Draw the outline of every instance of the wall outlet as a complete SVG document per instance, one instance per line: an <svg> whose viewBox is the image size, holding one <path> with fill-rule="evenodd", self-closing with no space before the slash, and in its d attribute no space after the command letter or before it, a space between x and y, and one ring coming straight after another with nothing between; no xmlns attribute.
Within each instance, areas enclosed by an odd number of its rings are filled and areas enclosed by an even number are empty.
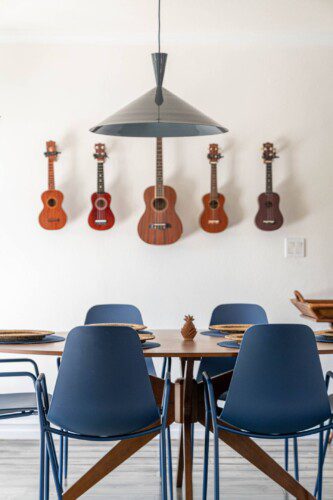
<svg viewBox="0 0 333 500"><path fill-rule="evenodd" d="M305 257L305 238L285 238L285 257L287 258L292 257L297 258L301 258Z"/></svg>

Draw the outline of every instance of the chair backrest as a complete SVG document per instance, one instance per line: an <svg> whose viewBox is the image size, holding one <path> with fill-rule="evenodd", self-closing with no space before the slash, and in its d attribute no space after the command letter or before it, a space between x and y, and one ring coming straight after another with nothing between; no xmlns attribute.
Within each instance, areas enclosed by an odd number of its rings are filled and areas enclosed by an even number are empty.
<svg viewBox="0 0 333 500"><path fill-rule="evenodd" d="M140 310L136 306L129 304L104 304L102 305L95 305L89 309L86 315L85 324L113 323L144 324ZM150 375L157 376L152 358L146 358L146 364Z"/></svg>
<svg viewBox="0 0 333 500"><path fill-rule="evenodd" d="M265 310L261 306L256 304L238 303L234 303L230 304L223 304L219 305L213 310L210 322L210 325L223 324L267 324L268 322L267 316Z"/></svg>
<svg viewBox="0 0 333 500"><path fill-rule="evenodd" d="M224 408L221 415L222 420L242 429L261 434L289 434L310 428L323 422L331 415L330 407L314 334L310 328L304 325L294 324L272 324L253 326L245 333L235 367Z"/></svg>
<svg viewBox="0 0 333 500"><path fill-rule="evenodd" d="M210 322L210 325L219 324L267 324L268 322L267 316L265 310L260 305L254 304L246 304L241 303L237 304L223 304L219 305L213 310ZM233 369L236 361L236 357L224 357L222 358L202 358L198 371L197 380L198 382L202 380L202 374L204 370L211 376L213 376Z"/></svg>
<svg viewBox="0 0 333 500"><path fill-rule="evenodd" d="M125 327L89 326L81 326L73 329L68 335L48 416L48 420L59 427L76 433L95 436L112 436L131 433L147 426L159 420L159 413L155 400L142 351L141 343L137 334L130 328Z"/></svg>
<svg viewBox="0 0 333 500"><path fill-rule="evenodd" d="M142 316L140 310L136 306L129 304L104 304L100 305L95 305L89 309L86 315L85 324L104 323L122 323L143 324Z"/></svg>

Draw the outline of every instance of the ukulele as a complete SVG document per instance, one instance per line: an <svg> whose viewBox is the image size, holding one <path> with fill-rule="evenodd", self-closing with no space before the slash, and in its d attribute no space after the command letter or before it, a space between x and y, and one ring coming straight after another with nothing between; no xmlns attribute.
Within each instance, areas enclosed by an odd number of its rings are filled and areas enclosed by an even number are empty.
<svg viewBox="0 0 333 500"><path fill-rule="evenodd" d="M138 224L138 231L140 238L148 244L159 245L164 245L176 242L180 237L182 233L182 224L178 216L175 211L176 193L174 189L163 184L163 166L162 143L162 138L156 138L156 186L151 186L146 189L144 193L144 198L146 209Z"/></svg>
<svg viewBox="0 0 333 500"><path fill-rule="evenodd" d="M217 164L222 157L217 144L210 144L209 148L209 152L207 156L211 167L211 192L203 196L202 200L204 207L200 220L200 224L203 230L210 233L216 233L224 231L228 224L228 218L223 208L225 200L225 198L222 194L218 193L217 186Z"/></svg>
<svg viewBox="0 0 333 500"><path fill-rule="evenodd" d="M273 192L272 181L272 164L274 159L277 158L276 151L272 143L263 143L263 151L262 158L266 167L266 192L259 195L258 199L259 205L259 209L255 219L255 223L258 228L265 231L271 231L279 229L283 223L283 217L279 208L279 204L280 198L278 194Z"/></svg>
<svg viewBox="0 0 333 500"><path fill-rule="evenodd" d="M91 228L99 231L109 229L115 224L115 218L113 213L110 208L111 198L110 194L105 192L104 187L104 162L106 161L107 155L105 149L105 144L97 143L99 144L95 144L95 150L94 157L97 161L97 191L91 196L92 208L88 218L88 222Z"/></svg>
<svg viewBox="0 0 333 500"><path fill-rule="evenodd" d="M57 230L62 228L66 223L67 217L62 207L63 198L63 194L59 191L55 189L54 167L54 163L60 153L56 149L56 144L53 140L46 143L46 151L44 154L48 160L48 190L42 193L41 197L44 207L39 216L39 222L42 227L47 230Z"/></svg>

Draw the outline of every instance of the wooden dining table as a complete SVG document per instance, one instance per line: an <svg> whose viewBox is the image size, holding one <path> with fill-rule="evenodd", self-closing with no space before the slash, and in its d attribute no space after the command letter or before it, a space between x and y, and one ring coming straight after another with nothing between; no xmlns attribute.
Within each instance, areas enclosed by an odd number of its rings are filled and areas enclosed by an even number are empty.
<svg viewBox="0 0 333 500"><path fill-rule="evenodd" d="M184 482L186 500L191 500L193 496L192 470L193 466L191 439L191 430L193 422L205 425L204 391L203 382L197 382L194 377L194 361L204 357L215 357L238 356L238 349L221 347L217 345L221 338L206 336L199 334L192 341L184 340L179 330L154 330L155 340L161 346L151 349L143 350L144 357L179 358L181 365L181 377L171 384L171 393L168 417L168 424L176 422L182 426L178 458L177 481L177 487L181 488ZM308 491L258 445L250 438L230 433L226 431L219 431L219 438L226 444L269 477L297 499L316 499L313 495ZM155 437L157 433L119 442L114 446L93 466L79 479L63 493L63 499L70 500L78 498L125 461ZM0 352L13 354L61 356L64 350L65 342L38 344L0 344ZM228 389L233 372L228 372L212 378L216 398ZM151 376L151 382L157 403L161 404L164 384L163 379ZM319 355L333 354L333 343L317 343ZM56 334L66 337L66 333L60 332Z"/></svg>

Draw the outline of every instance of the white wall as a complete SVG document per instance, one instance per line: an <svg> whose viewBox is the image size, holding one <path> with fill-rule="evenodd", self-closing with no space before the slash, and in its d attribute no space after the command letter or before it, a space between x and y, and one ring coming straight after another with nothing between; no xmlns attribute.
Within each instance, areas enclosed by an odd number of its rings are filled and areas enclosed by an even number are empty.
<svg viewBox="0 0 333 500"><path fill-rule="evenodd" d="M154 50L155 2L98 2L75 11L80 2L50 2L48 10L38 11L39 1L6 3L1 21L0 54L0 161L1 237L0 254L1 328L39 328L66 330L82 322L86 311L93 303L132 302L141 308L146 324L153 328L180 327L185 313L194 314L198 328L207 326L212 308L221 302L246 301L263 304L271 322L297 322L301 320L289 300L295 287L311 297L333 297L332 254L332 171L333 3L322 1L251 1L165 2L164 48L169 54L164 86L231 129L228 134L212 138L165 139L165 180L178 191L177 210L184 224L184 237L174 245L160 248L146 245L137 237L137 222L144 209L142 191L154 182L154 140L101 137L90 133L88 129L154 85L150 54ZM211 236L198 229L202 195L209 190L209 167L206 157L208 143L217 139L225 154L219 168L219 188L225 196L231 226L223 233ZM264 189L264 170L260 158L262 142L270 140L276 144L280 158L274 165L274 186L280 197L286 225L272 234L261 232L254 225L258 194ZM62 153L56 167L56 184L64 193L68 224L60 232L47 232L39 227L40 195L46 186L45 140L55 139ZM111 192L116 224L113 229L102 234L90 229L86 221L96 181L96 166L92 155L94 143L105 139L110 157L105 169L107 189ZM288 236L306 237L307 257L288 261L283 254L284 238ZM55 374L55 359L37 359L52 381ZM133 16L124 18L120 5Z"/></svg>

